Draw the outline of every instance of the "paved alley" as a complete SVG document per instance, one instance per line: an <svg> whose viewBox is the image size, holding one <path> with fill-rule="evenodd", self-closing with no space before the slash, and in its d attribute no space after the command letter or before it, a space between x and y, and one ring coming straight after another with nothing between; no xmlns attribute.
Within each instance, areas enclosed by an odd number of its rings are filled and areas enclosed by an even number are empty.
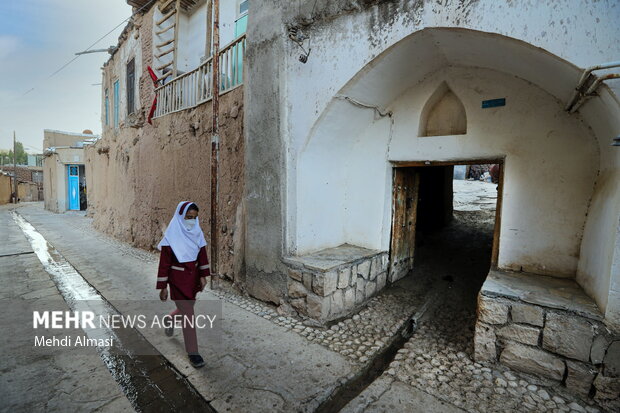
<svg viewBox="0 0 620 413"><path fill-rule="evenodd" d="M500 411L502 406L525 411L531 408L540 411L598 411L579 403L547 383L525 379L506 370L493 370L472 361L472 340L476 291L481 280L472 283L466 278L445 278L453 269L446 269L415 283L409 277L371 300L360 312L325 329L292 316L280 315L273 307L230 291L205 291L198 298L202 300L220 300L222 307L222 340L200 340L200 350L208 365L199 371L190 366L184 353L181 334L168 339L162 331L146 329L140 331L153 347L161 353L214 410L221 412L310 412L346 404L344 412L416 412ZM43 403L49 411L129 411L143 407L126 398L95 350L90 356L78 355L79 365L68 351L32 360L29 329L22 329L22 335L3 337L3 387L11 406L30 411ZM154 254L133 248L92 230L90 219L78 214L53 214L43 210L40 204L23 204L15 210L40 233L106 300L126 304L128 313L136 303L147 311L159 311L164 304L157 301L154 283L158 257ZM9 238L1 245L2 277L8 279L23 276L1 295L10 310L3 314L3 326L13 323L30 324L30 313L11 313L11 299L27 300L34 309L38 298L55 297L66 308L55 285L41 265L7 207L2 207L0 221ZM416 311L428 304L424 299L442 290L440 301L430 306L413 335L396 354L393 361L388 357L382 374L353 400L328 400L357 376L368 374L364 368L376 358L384 357L382 352ZM97 391L78 392L85 377L95 378ZM46 386L31 385L33 392L10 391L36 378ZM525 398L521 404L513 397L515 392ZM144 411L151 411L155 405L150 403ZM428 270L423 257L420 266ZM44 380L51 373L55 380Z"/></svg>
<svg viewBox="0 0 620 413"><path fill-rule="evenodd" d="M58 310L66 311L70 309L62 299L55 285L43 268L25 236L11 217L7 206L0 208L0 233L4 234L0 247L0 275L4 286L0 294L3 310L0 315L3 332L0 336L1 365L0 388L1 410L15 412L53 411L62 412L90 411L95 412L133 412L131 405L101 360L95 349L89 355L70 350L43 355L33 347L32 311L19 311L27 308L36 309L38 300L54 301Z"/></svg>
<svg viewBox="0 0 620 413"><path fill-rule="evenodd" d="M371 343L358 339L363 335L351 333L353 353L363 357L348 357L338 352L339 348L328 341L320 342L319 337L328 337L337 333L338 327L326 330L304 325L301 320L277 314L275 310L255 300L224 292L205 291L199 299L216 300L223 298L223 338L215 343L200 341L200 350L207 364L205 368L197 370L190 366L183 351L182 337L178 333L172 338L168 338L160 331L145 330L141 331L151 344L179 370L216 411L252 412L263 411L267 412L312 411L340 385L359 372L363 363L384 343L380 341ZM135 300L146 306L160 306L154 286L157 263L157 255L130 247L92 230L89 219L79 214L53 214L43 210L40 204L25 204L16 209L19 215L34 226L79 272L106 299L115 303ZM36 286L35 294L59 294L32 252L27 241L11 217L8 207L2 207L2 225L8 229L12 242L3 245L4 254L28 253L19 256L20 266L2 267L2 277L7 279L18 274L27 274L28 280L14 296ZM105 402L113 404L115 412L121 406L125 409L131 409L129 404L97 355L93 353L86 372L79 371L79 366L72 365L72 371L90 375L94 371L108 382L99 387L106 389ZM22 371L21 381L28 380L39 367L36 363ZM397 330L392 325L385 330L378 330L379 336ZM22 314L23 323L30 323L30 314ZM10 374L3 374L3 380L13 380ZM338 336L342 336L346 330L344 322ZM33 397L32 406L43 402ZM79 382L79 375L73 375L70 379ZM407 318L400 315L396 322L402 322ZM3 371L10 372L11 366L3 366ZM381 306L381 300L376 299L374 306ZM443 405L431 398L431 404ZM379 324L379 313L373 322ZM19 345L25 349L24 341L25 336ZM60 401L64 392L56 395ZM65 411L59 407L50 411ZM16 260L13 256L1 258ZM364 350L364 342L370 345ZM56 391L52 385L48 391ZM23 399L15 398L16 403Z"/></svg>

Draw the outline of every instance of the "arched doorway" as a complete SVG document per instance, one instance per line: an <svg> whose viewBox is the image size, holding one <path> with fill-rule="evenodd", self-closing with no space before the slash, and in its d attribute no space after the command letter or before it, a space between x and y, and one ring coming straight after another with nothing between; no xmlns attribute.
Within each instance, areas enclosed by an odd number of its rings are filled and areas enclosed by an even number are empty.
<svg viewBox="0 0 620 413"><path fill-rule="evenodd" d="M618 103L605 97L590 105L581 117L563 111L582 70L541 49L512 38L470 30L435 28L416 32L382 53L336 94L296 153L295 197L288 205L295 236L293 250L299 257L347 245L394 255L394 166L456 165L482 159L499 160L503 165L501 219L495 232L494 261L498 269L523 274L514 292L536 288L545 298L536 303L538 312L544 313L561 301L564 311L575 303L586 319L575 323L596 323L605 307L607 292L602 289L611 275L579 276L588 271L593 233L587 228L602 219L604 208L591 209L591 200L600 197L599 171L619 166L606 152L598 129L592 126L598 115L611 125L610 115L618 112ZM495 302L484 298L481 314L492 308L502 313L478 320L482 356L513 363L519 346L505 346L495 338L504 324L511 324L510 311L521 311L523 295L519 292ZM532 357L551 354L558 359L571 356L547 342L532 339L527 348ZM533 320L527 331L542 338L543 328L551 338L555 327ZM408 272L411 249L404 248L405 267L387 278L394 281ZM493 273L494 294L505 294L499 285L507 273ZM548 291L566 288L575 294L568 300ZM415 189L419 185L414 174L398 183ZM558 366L553 378L564 377ZM403 194L404 205L410 194ZM355 305L362 303L355 294ZM329 310L322 317L331 319ZM516 335L505 339L517 341Z"/></svg>

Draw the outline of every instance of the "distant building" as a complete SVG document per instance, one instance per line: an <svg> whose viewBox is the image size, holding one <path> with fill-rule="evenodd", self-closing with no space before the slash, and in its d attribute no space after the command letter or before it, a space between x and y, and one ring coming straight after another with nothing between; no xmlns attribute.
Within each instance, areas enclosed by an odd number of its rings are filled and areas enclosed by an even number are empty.
<svg viewBox="0 0 620 413"><path fill-rule="evenodd" d="M2 165L0 168L0 174L2 174L2 178L0 178L0 205L11 202L11 195L14 191L13 186L14 185L13 176L17 173L18 199L23 202L39 201L43 200L43 167L18 165L16 169L13 165Z"/></svg>
<svg viewBox="0 0 620 413"><path fill-rule="evenodd" d="M63 212L69 210L85 210L87 206L87 199L86 178L84 162L84 146L93 143L98 137L90 133L74 133L51 130L45 130L43 143L44 151L43 174L43 184L45 204L45 209L55 212Z"/></svg>
<svg viewBox="0 0 620 413"><path fill-rule="evenodd" d="M38 167L42 167L43 165L44 155L42 154L36 154L34 155L28 154L27 163L28 166Z"/></svg>

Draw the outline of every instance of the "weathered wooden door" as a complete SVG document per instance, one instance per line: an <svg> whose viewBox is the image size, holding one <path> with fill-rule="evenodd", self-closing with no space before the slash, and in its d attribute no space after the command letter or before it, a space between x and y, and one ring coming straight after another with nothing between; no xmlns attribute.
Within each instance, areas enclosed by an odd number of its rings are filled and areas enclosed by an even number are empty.
<svg viewBox="0 0 620 413"><path fill-rule="evenodd" d="M418 172L412 168L394 168L393 185L392 225L391 238L389 280L393 282L403 277L413 268L416 222L420 176Z"/></svg>

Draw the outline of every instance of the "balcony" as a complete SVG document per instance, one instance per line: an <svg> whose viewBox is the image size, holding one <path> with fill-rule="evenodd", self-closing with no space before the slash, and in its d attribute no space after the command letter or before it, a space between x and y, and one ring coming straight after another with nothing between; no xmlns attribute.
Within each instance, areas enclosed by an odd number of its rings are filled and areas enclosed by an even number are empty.
<svg viewBox="0 0 620 413"><path fill-rule="evenodd" d="M157 100L157 106L155 111L154 118L158 118L166 115L195 107L212 99L213 95L213 58L212 56L193 70L182 74L168 81L163 85L155 89ZM243 84L243 67L246 45L246 35L243 34L222 48L219 53L220 89L220 95L224 94Z"/></svg>

